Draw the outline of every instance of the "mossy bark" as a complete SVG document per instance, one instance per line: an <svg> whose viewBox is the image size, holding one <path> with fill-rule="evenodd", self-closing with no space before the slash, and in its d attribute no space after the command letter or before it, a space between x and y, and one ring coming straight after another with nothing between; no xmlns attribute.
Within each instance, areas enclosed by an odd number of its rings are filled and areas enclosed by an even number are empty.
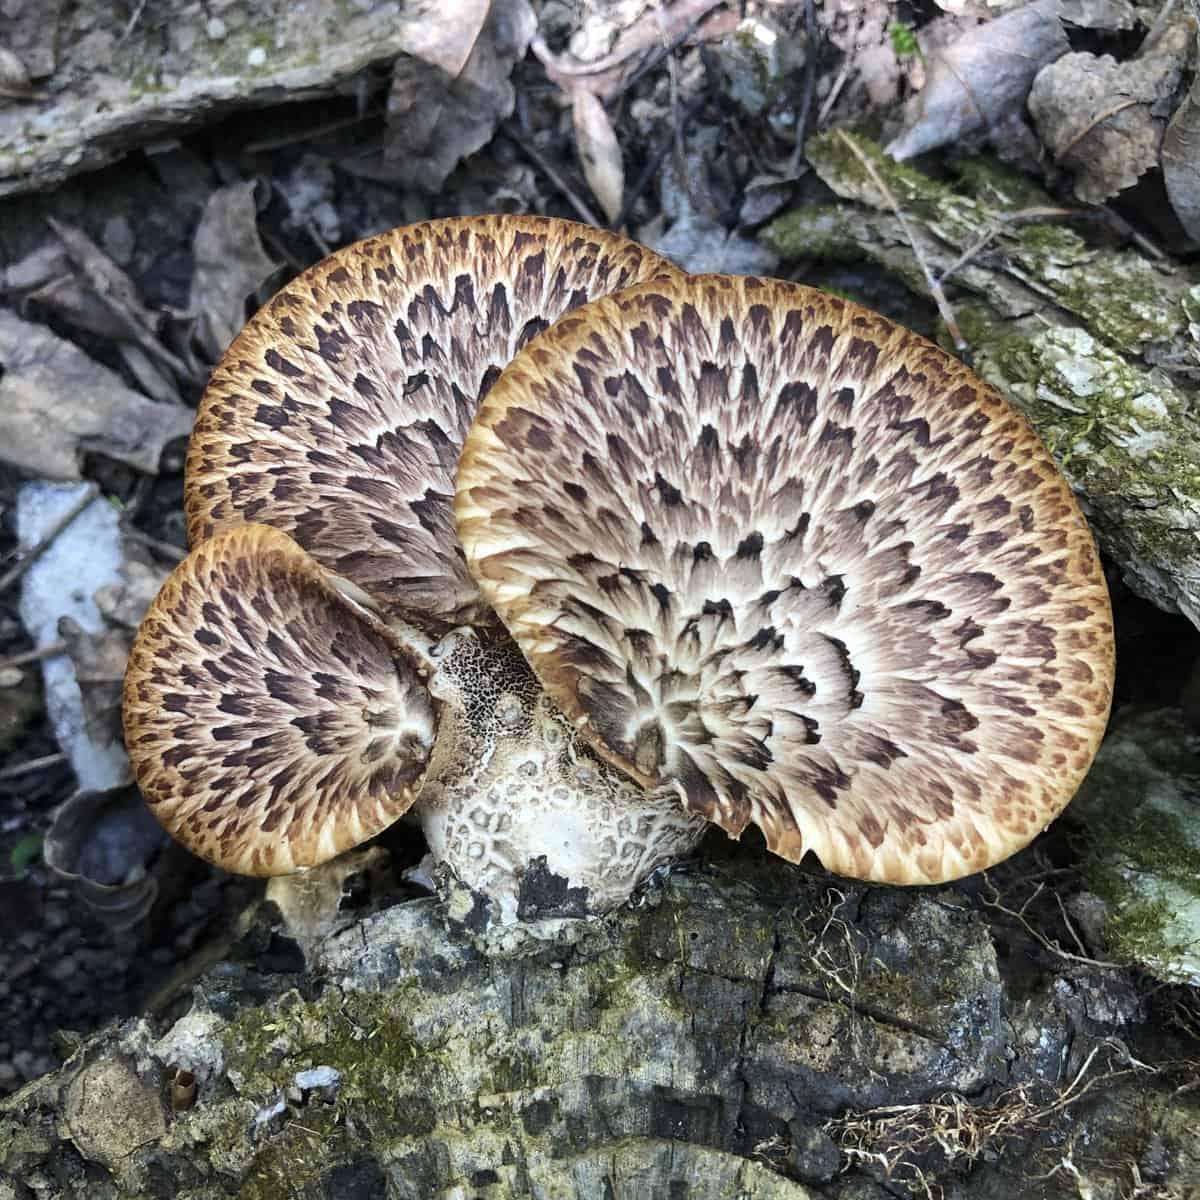
<svg viewBox="0 0 1200 1200"><path fill-rule="evenodd" d="M1168 611L1181 611L1200 626L1200 407L1196 403L1196 381L1200 376L1200 274L1167 260L1153 262L1135 249L1096 245L1070 224L1052 198L1003 168L976 159L960 165L957 187L933 180L910 166L894 163L868 140L836 131L809 140L806 153L819 177L849 204L793 210L764 230L763 241L785 258L867 259L898 275L916 294L930 295L917 251L936 277L950 271L945 288L975 368L1023 411L1056 457L1086 510L1104 550L1119 564L1133 588ZM890 200L864 165L860 153L887 187Z"/></svg>
<svg viewBox="0 0 1200 1200"><path fill-rule="evenodd" d="M133 1019L84 1041L61 1070L0 1103L0 1197L203 1197L576 1198L600 1197L791 1200L874 1196L890 1167L842 1159L832 1118L955 1097L966 1107L988 1103L1016 1083L1054 1095L1093 1033L1069 1029L1060 1001L1072 988L1048 981L1036 1005L1025 987L1018 1011L1010 1012L990 931L962 893L871 888L838 882L743 852L668 878L634 906L603 920L551 920L477 936L431 900L399 904L354 921L311 946L307 967L262 911L239 956L206 972L175 1022ZM1056 1128L1031 1127L990 1148L987 1160L923 1162L927 1178L968 1178L974 1194L1011 1195L1033 1160L1056 1161ZM1139 1076L1123 1103L1147 1106L1175 1085L1167 1076L1147 1084ZM170 1110L174 1067L195 1075L194 1103ZM1088 1109L1067 1106L1061 1120L1076 1133Z"/></svg>

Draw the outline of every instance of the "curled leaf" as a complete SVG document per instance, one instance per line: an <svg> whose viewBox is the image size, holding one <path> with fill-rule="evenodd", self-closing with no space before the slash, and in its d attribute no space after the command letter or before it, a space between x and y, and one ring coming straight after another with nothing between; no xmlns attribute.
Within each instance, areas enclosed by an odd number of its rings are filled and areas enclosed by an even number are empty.
<svg viewBox="0 0 1200 1200"><path fill-rule="evenodd" d="M622 208L624 178L621 148L603 105L594 93L581 88L574 92L573 119L577 148L588 184L610 223L615 221Z"/></svg>
<svg viewBox="0 0 1200 1200"><path fill-rule="evenodd" d="M1178 219L1192 240L1200 241L1200 74L1196 75L1189 92L1168 124L1161 146L1160 159L1168 197ZM1200 36L1197 37L1197 53L1200 54Z"/></svg>
<svg viewBox="0 0 1200 1200"><path fill-rule="evenodd" d="M1100 203L1137 182L1139 177L1157 164L1169 103L1177 88L1186 58L1188 37L1182 21L1168 27L1147 52L1127 61L1084 53L1069 53L1040 72L1029 95L1029 108L1039 134L1059 164L1073 173L1075 194L1086 203Z"/></svg>
<svg viewBox="0 0 1200 1200"><path fill-rule="evenodd" d="M1058 13L1057 0L1038 0L974 28L928 57L926 86L917 97L911 123L885 148L894 159L904 160L992 127L1024 100L1039 70L1068 51L1069 47Z"/></svg>

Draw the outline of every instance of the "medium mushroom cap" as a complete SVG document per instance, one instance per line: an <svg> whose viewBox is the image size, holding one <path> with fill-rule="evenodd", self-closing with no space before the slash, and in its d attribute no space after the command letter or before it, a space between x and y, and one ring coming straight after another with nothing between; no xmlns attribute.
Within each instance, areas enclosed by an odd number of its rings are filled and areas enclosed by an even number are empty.
<svg viewBox="0 0 1200 1200"><path fill-rule="evenodd" d="M513 355L560 314L598 295L661 275L679 274L669 263L622 236L561 220L500 215L438 220L394 230L346 247L299 276L259 311L227 351L204 394L189 448L184 502L192 545L242 520L266 523L288 532L324 566L367 590L388 615L401 614L430 628L492 620L464 564L451 513L454 473L463 440L481 398Z"/></svg>
<svg viewBox="0 0 1200 1200"><path fill-rule="evenodd" d="M125 740L140 788L161 824L190 850L227 870L254 875L279 875L325 861L386 829L412 804L423 778L437 729L437 714L424 682L394 633L343 596L321 567L283 532L248 523L203 542L173 572L141 624L130 655L124 690Z"/></svg>
<svg viewBox="0 0 1200 1200"><path fill-rule="evenodd" d="M672 781L687 805L737 836L754 821L773 851L795 861L810 849L832 871L900 884L943 881L986 867L1025 845L1073 795L1102 735L1111 695L1113 652L1108 595L1088 527L1053 461L1023 419L992 389L937 347L852 303L797 285L746 278L703 276L646 284L577 309L519 354L488 394L466 441L457 479L456 515L469 567L553 699L607 758L646 785Z"/></svg>

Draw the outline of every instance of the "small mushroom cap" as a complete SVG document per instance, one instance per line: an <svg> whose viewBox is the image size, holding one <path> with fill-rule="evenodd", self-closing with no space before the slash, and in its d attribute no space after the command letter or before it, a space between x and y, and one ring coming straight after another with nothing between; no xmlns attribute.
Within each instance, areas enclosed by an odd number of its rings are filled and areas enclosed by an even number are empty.
<svg viewBox="0 0 1200 1200"><path fill-rule="evenodd" d="M259 311L225 353L202 399L187 459L185 506L192 545L241 520L266 523L289 533L324 566L367 590L389 615L402 615L429 628L492 620L463 561L452 522L453 477L462 443L482 395L511 356L563 312L595 296L677 270L630 239L564 220L500 215L439 220L397 229L346 247L299 276Z"/></svg>
<svg viewBox="0 0 1200 1200"><path fill-rule="evenodd" d="M282 874L319 864L375 835L395 821L412 803L421 785L436 732L436 710L419 672L389 629L344 598L321 568L285 533L248 523L203 542L173 572L142 622L132 648L124 688L124 736L139 786L151 809L167 831L198 855L229 871L253 875Z"/></svg>
<svg viewBox="0 0 1200 1200"><path fill-rule="evenodd" d="M1068 487L1029 425L991 388L939 348L859 306L802 286L749 278L702 276L644 285L575 310L517 356L489 393L468 436L457 477L456 515L471 570L552 697L604 755L647 786L671 780L687 805L737 836L754 821L773 851L796 862L809 849L832 871L899 884L943 881L986 867L1028 843L1068 802L1094 755L1110 706L1113 654L1109 600L1091 535Z"/></svg>

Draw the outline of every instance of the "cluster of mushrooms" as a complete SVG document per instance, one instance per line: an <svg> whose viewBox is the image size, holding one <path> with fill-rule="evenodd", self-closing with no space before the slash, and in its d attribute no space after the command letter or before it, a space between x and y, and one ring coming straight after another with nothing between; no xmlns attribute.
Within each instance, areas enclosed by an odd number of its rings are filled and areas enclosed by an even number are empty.
<svg viewBox="0 0 1200 1200"><path fill-rule="evenodd" d="M689 854L711 821L736 838L753 822L773 853L863 879L908 884L942 882L982 869L1021 848L1062 810L1090 765L1109 711L1114 660L1108 595L1090 531L1066 483L1026 422L992 389L939 348L854 303L799 285L753 277L688 276L629 239L562 220L481 215L405 227L346 247L299 277L259 311L229 349L204 394L189 448L184 495L191 549L145 616L130 658L124 697L125 737L141 790L165 829L196 853L229 871L270 876L309 869L371 838L412 808L435 859L507 921L516 919L530 881L552 878L588 912L619 905L656 867Z"/></svg>

